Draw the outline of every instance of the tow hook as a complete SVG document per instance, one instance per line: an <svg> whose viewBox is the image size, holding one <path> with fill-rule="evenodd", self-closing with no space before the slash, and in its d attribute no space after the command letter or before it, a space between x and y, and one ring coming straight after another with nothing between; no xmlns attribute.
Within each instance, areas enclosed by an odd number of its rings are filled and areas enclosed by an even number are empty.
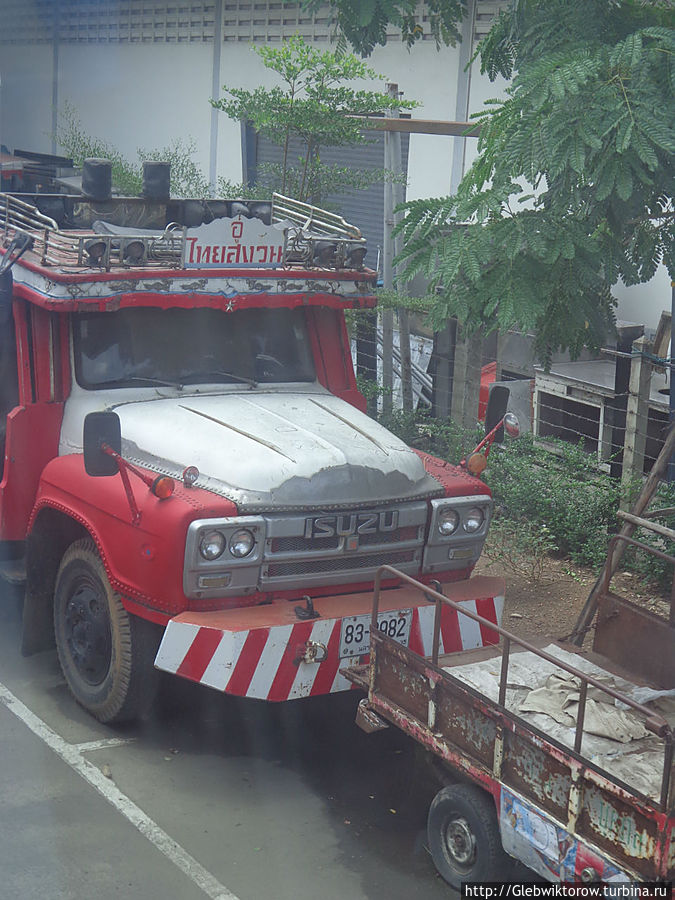
<svg viewBox="0 0 675 900"><path fill-rule="evenodd" d="M309 640L304 645L300 645L297 650L297 654L293 662L297 667L301 662L308 663L320 663L326 660L327 656L327 646L321 642Z"/></svg>
<svg viewBox="0 0 675 900"><path fill-rule="evenodd" d="M302 598L305 602L305 606L295 606L294 611L298 619L303 620L307 620L321 617L320 613L314 608L312 599L307 595Z"/></svg>

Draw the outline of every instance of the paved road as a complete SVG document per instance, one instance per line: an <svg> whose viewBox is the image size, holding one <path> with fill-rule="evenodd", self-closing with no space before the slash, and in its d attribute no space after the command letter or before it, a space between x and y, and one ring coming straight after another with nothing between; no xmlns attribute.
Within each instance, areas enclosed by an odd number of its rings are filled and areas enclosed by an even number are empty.
<svg viewBox="0 0 675 900"><path fill-rule="evenodd" d="M13 598L0 597L0 899L103 900L110 898L189 900L210 897L226 900L359 900L452 900L456 895L438 878L424 845L424 821L430 786L415 774L413 748L394 730L366 737L353 723L356 696L345 695L274 706L236 700L167 676L152 717L136 726L113 730L92 720L71 699L53 651L24 660L19 653L19 612Z"/></svg>

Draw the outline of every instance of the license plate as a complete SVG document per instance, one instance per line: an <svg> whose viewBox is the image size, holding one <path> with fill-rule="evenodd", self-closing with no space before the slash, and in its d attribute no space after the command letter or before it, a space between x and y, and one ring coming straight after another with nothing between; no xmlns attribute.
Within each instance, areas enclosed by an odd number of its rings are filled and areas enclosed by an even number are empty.
<svg viewBox="0 0 675 900"><path fill-rule="evenodd" d="M370 652L370 636L371 614L362 615L343 618L341 626L340 647L339 654L340 658L363 655ZM407 647L409 641L412 613L411 609L381 612L378 617L378 629Z"/></svg>

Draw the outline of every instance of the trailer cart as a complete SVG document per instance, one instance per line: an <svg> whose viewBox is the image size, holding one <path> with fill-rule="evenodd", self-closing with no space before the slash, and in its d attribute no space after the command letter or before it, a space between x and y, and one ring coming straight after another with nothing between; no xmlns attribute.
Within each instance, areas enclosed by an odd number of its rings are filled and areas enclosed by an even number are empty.
<svg viewBox="0 0 675 900"><path fill-rule="evenodd" d="M609 592L609 574L599 598L593 651L552 640L538 646L488 622L457 602L451 585L442 594L384 565L377 575L372 612L370 664L350 668L344 675L369 693L359 706L356 722L368 732L394 724L432 753L447 783L433 799L428 816L428 845L439 874L456 889L464 881L501 881L509 870L509 855L551 882L672 881L675 863L673 732L675 721L674 622L644 611ZM376 627L384 580L394 577L419 591L435 609L433 645L425 657L396 642ZM501 645L444 654L453 631L465 620L498 632Z"/></svg>

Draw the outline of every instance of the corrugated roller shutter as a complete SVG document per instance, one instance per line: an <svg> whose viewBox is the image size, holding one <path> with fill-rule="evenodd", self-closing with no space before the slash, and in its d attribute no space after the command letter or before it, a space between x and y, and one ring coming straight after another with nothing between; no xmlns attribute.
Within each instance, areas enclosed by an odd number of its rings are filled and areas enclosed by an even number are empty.
<svg viewBox="0 0 675 900"><path fill-rule="evenodd" d="M321 201L323 205L338 212L348 221L360 228L368 243L368 254L366 260L369 266L375 267L377 259L377 250L383 243L384 184L380 182L361 190L351 190L343 194L330 194ZM370 132L368 136L368 143L349 147L334 147L321 149L321 161L328 165L337 165L359 170L380 169L384 168L384 134ZM256 167L263 163L278 163L282 161L283 148L266 137L258 135L256 142ZM407 173L409 136L402 133L401 138L403 170ZM288 156L296 160L302 151L299 143L293 143Z"/></svg>

